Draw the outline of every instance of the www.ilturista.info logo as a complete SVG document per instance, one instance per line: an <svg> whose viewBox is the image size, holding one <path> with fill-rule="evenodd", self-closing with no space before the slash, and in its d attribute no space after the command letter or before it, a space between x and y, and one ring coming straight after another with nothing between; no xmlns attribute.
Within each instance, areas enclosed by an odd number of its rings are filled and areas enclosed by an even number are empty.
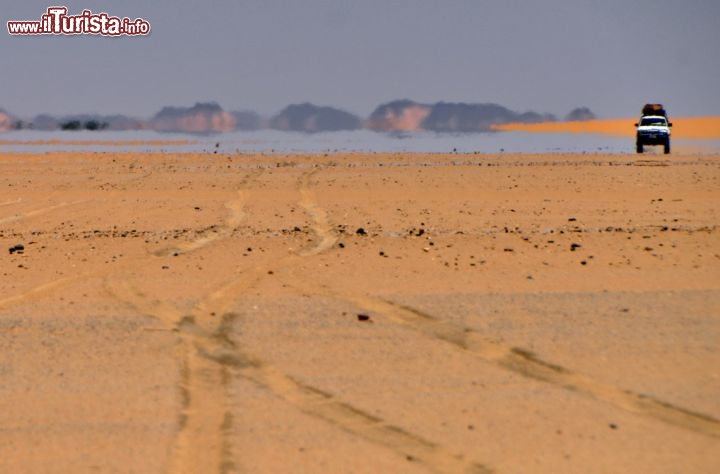
<svg viewBox="0 0 720 474"><path fill-rule="evenodd" d="M41 21L7 21L8 32L12 35L56 35L63 34L67 35L88 34L110 36L133 35L148 35L151 29L150 23L140 18L133 20L111 16L106 13L94 14L89 10L85 10L79 15L67 15L67 8L60 6L47 8L47 13L42 15Z"/></svg>

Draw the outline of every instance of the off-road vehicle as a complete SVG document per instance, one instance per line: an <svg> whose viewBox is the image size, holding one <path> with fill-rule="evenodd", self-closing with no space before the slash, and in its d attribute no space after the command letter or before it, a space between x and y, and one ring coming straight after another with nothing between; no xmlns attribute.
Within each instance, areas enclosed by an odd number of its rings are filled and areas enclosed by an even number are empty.
<svg viewBox="0 0 720 474"><path fill-rule="evenodd" d="M644 145L663 145L665 154L670 154L670 127L672 127L672 123L668 122L666 111L661 104L646 104L643 108L639 123L634 124L637 128L636 139L636 149L637 153L644 153Z"/></svg>

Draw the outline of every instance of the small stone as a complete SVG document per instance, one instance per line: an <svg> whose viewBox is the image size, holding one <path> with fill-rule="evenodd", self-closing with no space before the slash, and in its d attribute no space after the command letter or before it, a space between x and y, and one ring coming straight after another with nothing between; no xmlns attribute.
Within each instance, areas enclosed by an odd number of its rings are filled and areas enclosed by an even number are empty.
<svg viewBox="0 0 720 474"><path fill-rule="evenodd" d="M611 429L616 430L618 429L618 426L616 424L612 423L610 423L609 426Z"/></svg>
<svg viewBox="0 0 720 474"><path fill-rule="evenodd" d="M357 314L357 317L358 321L370 321L370 317L368 314L364 314L360 313L361 314Z"/></svg>
<svg viewBox="0 0 720 474"><path fill-rule="evenodd" d="M356 234L362 236L366 236L367 234L367 233L364 228L361 227L356 230Z"/></svg>
<svg viewBox="0 0 720 474"><path fill-rule="evenodd" d="M8 249L10 254L12 254L16 252L22 254L20 253L24 253L24 248L25 248L23 244L17 244Z"/></svg>

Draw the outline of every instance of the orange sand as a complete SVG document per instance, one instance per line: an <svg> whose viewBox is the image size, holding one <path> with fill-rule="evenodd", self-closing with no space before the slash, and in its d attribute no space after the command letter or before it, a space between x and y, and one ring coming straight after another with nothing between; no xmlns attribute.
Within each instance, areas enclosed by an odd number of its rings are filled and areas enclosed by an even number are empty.
<svg viewBox="0 0 720 474"><path fill-rule="evenodd" d="M546 133L594 133L628 137L634 136L636 119L629 118L625 119L609 119L585 121L563 122L549 122L533 124L522 124L518 123L512 124L497 125L492 128L498 131L520 131ZM710 116L708 117L682 117L670 119L673 124L672 134L673 138L692 139L720 139L720 116Z"/></svg>
<svg viewBox="0 0 720 474"><path fill-rule="evenodd" d="M288 473L711 473L720 467L720 155L670 155L654 161L630 155L441 155L399 154L291 156L76 152L43 154L2 154L0 173L0 473Z"/></svg>

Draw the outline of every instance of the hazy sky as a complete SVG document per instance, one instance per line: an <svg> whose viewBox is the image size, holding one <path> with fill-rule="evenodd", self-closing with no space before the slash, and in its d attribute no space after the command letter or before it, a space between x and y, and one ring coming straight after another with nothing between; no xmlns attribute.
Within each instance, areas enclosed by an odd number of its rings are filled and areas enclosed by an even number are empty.
<svg viewBox="0 0 720 474"><path fill-rule="evenodd" d="M306 101L339 107L366 117L376 105L392 99L409 98L419 101L495 102L521 112L530 109L564 116L573 107L586 105L602 117L636 116L644 102L663 102L672 116L718 114L720 110L720 0L437 0L301 0L216 0L192 2L184 0L63 1L3 0L0 40L0 107L25 118L44 111L55 114L88 112L121 113L146 118L166 105L191 105L197 101L215 100L228 110L251 109L269 115L289 104ZM59 4L69 7L69 14L79 14L85 9L133 19L141 17L152 24L150 36L110 38L90 35L68 36L12 36L7 33L6 21L39 20L48 7Z"/></svg>

